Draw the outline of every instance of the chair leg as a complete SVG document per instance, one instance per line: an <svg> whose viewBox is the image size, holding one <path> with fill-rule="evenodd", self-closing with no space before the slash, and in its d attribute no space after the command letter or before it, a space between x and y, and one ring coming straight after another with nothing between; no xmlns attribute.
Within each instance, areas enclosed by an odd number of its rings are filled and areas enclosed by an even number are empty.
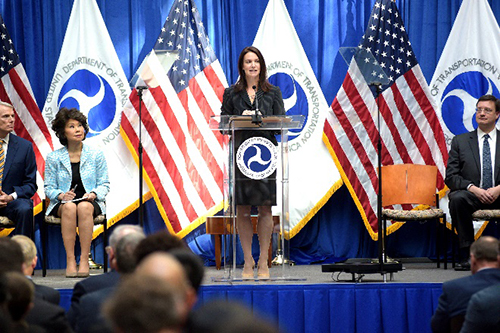
<svg viewBox="0 0 500 333"><path fill-rule="evenodd" d="M451 240L452 258L452 268L455 268L455 225L454 221L452 221L451 230Z"/></svg>
<svg viewBox="0 0 500 333"><path fill-rule="evenodd" d="M448 239L446 227L446 213L443 218L443 222L441 227L443 235L443 243L442 245L443 253L444 269L447 270L448 262L448 257L447 253L448 247Z"/></svg>
<svg viewBox="0 0 500 333"><path fill-rule="evenodd" d="M42 248L42 257L43 255L42 262L42 276L44 277L46 276L47 266L47 241L48 235L47 226L46 224L43 220L40 225L40 231L41 235L40 236Z"/></svg>
<svg viewBox="0 0 500 333"><path fill-rule="evenodd" d="M107 245L107 220L105 217L103 228L103 259L104 263L103 264L103 269L104 273L107 273L108 267L108 261L106 249Z"/></svg>
<svg viewBox="0 0 500 333"><path fill-rule="evenodd" d="M437 263L437 268L440 268L440 264L441 260L440 255L441 244L440 239L440 229L441 229L440 225L441 220L439 217L436 221L436 243L435 248Z"/></svg>

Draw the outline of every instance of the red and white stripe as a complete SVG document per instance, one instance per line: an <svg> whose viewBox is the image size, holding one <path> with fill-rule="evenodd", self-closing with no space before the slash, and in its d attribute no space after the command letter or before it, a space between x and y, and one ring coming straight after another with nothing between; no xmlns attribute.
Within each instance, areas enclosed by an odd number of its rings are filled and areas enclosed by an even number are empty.
<svg viewBox="0 0 500 333"><path fill-rule="evenodd" d="M221 206L223 199L222 189L224 168L224 154L222 144L222 137L219 131L213 131L209 126L209 121L212 116L219 115L223 92L228 83L217 60L189 81L189 86L177 94L174 89L155 53L152 51L145 63L141 76L149 88L143 96L141 132L142 137L144 169L154 188L154 195L168 219L167 226L170 230L178 234L190 227L193 222L202 220L209 211ZM137 154L139 125L139 100L135 91L130 95L130 102L124 110L121 125Z"/></svg>
<svg viewBox="0 0 500 333"><path fill-rule="evenodd" d="M380 122L382 145L382 165L408 163L434 165L438 166L438 190L444 187L445 166L448 154L443 134L429 90L419 65L414 66L411 70L399 78L379 96L378 102L374 97L354 61L350 66L343 84L331 106L332 112L328 113L324 131L342 169L342 177L349 188L365 222L371 226L369 231L373 238L377 239L377 195L378 191L377 158L378 120L377 103L380 107L381 117Z"/></svg>
<svg viewBox="0 0 500 333"><path fill-rule="evenodd" d="M36 102L27 76L21 62L1 78L0 91L0 100L7 102L13 105L16 113L15 129L14 130L15 134L32 142L36 158L37 166L37 180L38 190L33 199L36 213L42 209L38 206L41 202L43 195L43 179L45 164L45 157L53 148L52 139L48 129Z"/></svg>

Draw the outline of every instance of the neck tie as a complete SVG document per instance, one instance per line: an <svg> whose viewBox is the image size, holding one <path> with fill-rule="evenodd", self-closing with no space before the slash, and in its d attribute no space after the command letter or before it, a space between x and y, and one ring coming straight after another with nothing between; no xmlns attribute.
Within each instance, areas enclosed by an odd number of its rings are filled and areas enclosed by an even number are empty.
<svg viewBox="0 0 500 333"><path fill-rule="evenodd" d="M482 169L483 175L483 181L482 185L483 189L487 189L492 187L493 186L492 179L492 167L490 150L489 139L490 138L488 134L487 134L482 138L484 138L483 145L483 165Z"/></svg>
<svg viewBox="0 0 500 333"><path fill-rule="evenodd" d="M0 190L2 186L3 174L5 163L5 154L4 145L5 141L4 139L0 139Z"/></svg>

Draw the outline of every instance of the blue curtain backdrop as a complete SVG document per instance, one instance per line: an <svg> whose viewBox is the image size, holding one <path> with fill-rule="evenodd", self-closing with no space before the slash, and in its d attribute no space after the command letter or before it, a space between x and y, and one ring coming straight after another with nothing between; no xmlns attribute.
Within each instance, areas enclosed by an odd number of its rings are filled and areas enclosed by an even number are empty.
<svg viewBox="0 0 500 333"><path fill-rule="evenodd" d="M359 43L375 1L371 0L284 0L299 37L328 103L332 103L347 71L347 67L337 51L342 46L354 46ZM39 108L43 107L59 55L72 6L73 0L0 0L0 10L31 83ZM299 262L310 263L337 257L370 257L376 255L376 244L371 239L347 190L343 186L292 241L292 256ZM152 48L174 0L97 0L100 9L126 75L130 79L146 55ZM195 0L206 29L229 83L234 83L237 78L236 61L241 49L252 44L267 4L268 0ZM429 83L461 4L461 0L424 0L420 1L398 0L397 4L402 16L414 51ZM433 225L406 225L389 238L389 255L396 257L433 256L435 237ZM213 259L210 236L203 235L203 226L186 238L191 247L208 259ZM58 262L64 260L60 231L56 227L51 232L50 267L60 266ZM150 232L164 228L154 203L151 199L146 206L146 230ZM498 21L500 13L500 0L491 0L490 4ZM129 223L137 223L137 212L122 221ZM101 251L97 251L96 255L99 260Z"/></svg>

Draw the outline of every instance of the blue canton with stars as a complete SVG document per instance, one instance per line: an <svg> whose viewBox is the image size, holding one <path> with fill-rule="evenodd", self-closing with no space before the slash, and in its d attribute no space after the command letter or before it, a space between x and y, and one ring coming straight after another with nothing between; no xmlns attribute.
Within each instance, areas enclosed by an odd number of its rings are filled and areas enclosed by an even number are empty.
<svg viewBox="0 0 500 333"><path fill-rule="evenodd" d="M207 66L217 59L210 44L198 11L192 0L176 0L173 5L154 47L154 51L166 51L168 55L171 52L175 54L175 61L168 73L169 78L177 93L188 87L189 80L195 76Z"/></svg>
<svg viewBox="0 0 500 333"><path fill-rule="evenodd" d="M0 42L2 48L0 54L0 78L9 73L8 72L20 62L19 56L15 50L13 43L7 30L4 22L2 17L0 15Z"/></svg>
<svg viewBox="0 0 500 333"><path fill-rule="evenodd" d="M417 60L411 47L411 45L402 20L396 5L393 1L389 0L377 1L374 7L364 36L359 46L371 52L388 77L390 83L383 86L383 90L390 86L401 76L417 64Z"/></svg>

